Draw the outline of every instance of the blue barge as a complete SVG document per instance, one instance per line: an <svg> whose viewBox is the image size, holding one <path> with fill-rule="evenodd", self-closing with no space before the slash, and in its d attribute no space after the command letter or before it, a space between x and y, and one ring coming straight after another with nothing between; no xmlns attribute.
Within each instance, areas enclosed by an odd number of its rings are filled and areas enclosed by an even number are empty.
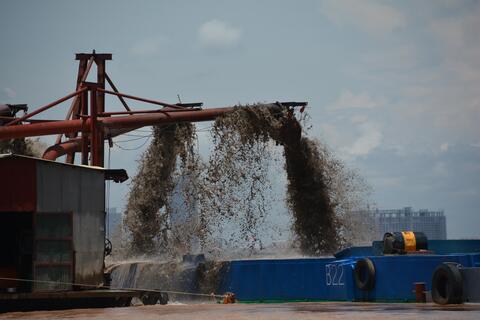
<svg viewBox="0 0 480 320"><path fill-rule="evenodd" d="M436 269L443 265L451 265L462 272L462 301L477 301L480 281L480 240L431 240L428 245L432 250L427 253L396 255L383 255L381 248L383 243L375 241L371 247L352 247L338 253L332 258L247 260L229 261L223 267L220 286L217 292L233 292L239 301L244 302L316 301L366 301L389 302L416 302L415 283L422 283L426 292L432 291L432 279ZM359 288L359 279L355 280L356 265L361 261L369 260L373 266L374 273L368 277L373 277L374 284L366 288ZM447 290L441 282L438 290ZM447 277L437 281L447 281L452 280Z"/></svg>

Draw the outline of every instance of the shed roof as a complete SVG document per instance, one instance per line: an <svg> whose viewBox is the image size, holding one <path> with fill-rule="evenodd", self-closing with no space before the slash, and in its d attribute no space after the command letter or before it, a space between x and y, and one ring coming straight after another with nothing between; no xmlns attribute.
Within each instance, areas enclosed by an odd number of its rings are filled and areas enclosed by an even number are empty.
<svg viewBox="0 0 480 320"><path fill-rule="evenodd" d="M32 157L23 155L8 153L6 154L0 154L0 161L7 159L24 159L37 162L43 162L50 163L56 165L68 166L78 168L89 170L94 170L103 172L105 175L105 180L112 180L115 182L123 182L128 179L128 175L125 169L108 169L96 166L92 166L72 164L65 163L48 160L40 158Z"/></svg>

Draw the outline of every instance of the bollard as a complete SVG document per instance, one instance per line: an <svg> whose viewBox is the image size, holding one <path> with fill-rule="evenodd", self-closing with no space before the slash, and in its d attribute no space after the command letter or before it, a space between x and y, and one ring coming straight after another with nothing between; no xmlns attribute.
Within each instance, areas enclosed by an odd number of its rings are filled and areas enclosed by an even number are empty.
<svg viewBox="0 0 480 320"><path fill-rule="evenodd" d="M236 302L236 297L234 293L228 292L224 294L223 303L224 304L231 304Z"/></svg>
<svg viewBox="0 0 480 320"><path fill-rule="evenodd" d="M426 301L426 289L425 291L426 286L424 282L415 282L414 284L415 290L414 290L416 298L416 302L419 303L425 303Z"/></svg>

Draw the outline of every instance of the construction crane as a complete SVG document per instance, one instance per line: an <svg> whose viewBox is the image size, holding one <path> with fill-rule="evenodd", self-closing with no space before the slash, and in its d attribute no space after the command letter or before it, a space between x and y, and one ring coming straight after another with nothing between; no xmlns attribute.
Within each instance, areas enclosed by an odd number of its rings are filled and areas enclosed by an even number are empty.
<svg viewBox="0 0 480 320"><path fill-rule="evenodd" d="M26 105L13 105L0 114L0 140L4 140L47 135L57 135L56 143L48 148L43 155L43 159L54 160L62 156L66 156L66 163L75 163L75 153L81 153L81 164L102 167L104 166L104 144L105 140L112 144L112 138L136 129L147 126L186 121L190 122L211 121L217 117L232 111L233 107L202 109L203 103L179 103L173 104L135 96L119 92L106 71L106 61L112 60L112 53L97 53L94 49L92 53L76 53L76 58L79 62L75 92L67 95L20 117L14 115L20 110L27 111ZM65 120L36 120L31 118L68 100L72 100ZM126 111L117 112L107 112L105 106L105 94L117 96ZM128 99L147 103L161 107L159 109L141 110L132 110L126 101ZM305 108L307 102L275 102L291 110L297 107ZM86 81L90 71L95 62L97 71L97 82ZM111 90L106 89L107 82Z"/></svg>

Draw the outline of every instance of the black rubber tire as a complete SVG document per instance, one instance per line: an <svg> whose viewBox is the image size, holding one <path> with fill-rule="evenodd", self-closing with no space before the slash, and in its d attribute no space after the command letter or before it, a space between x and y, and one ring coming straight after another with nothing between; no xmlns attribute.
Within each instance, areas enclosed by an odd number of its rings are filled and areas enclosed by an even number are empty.
<svg viewBox="0 0 480 320"><path fill-rule="evenodd" d="M169 298L168 293L164 293L162 292L160 297L159 302L161 305L165 305L168 304L169 300Z"/></svg>
<svg viewBox="0 0 480 320"><path fill-rule="evenodd" d="M372 261L368 258L363 258L358 260L357 260L355 265L354 272L354 277L357 288L364 291L368 291L372 290L375 286L375 278L376 274L374 265Z"/></svg>
<svg viewBox="0 0 480 320"><path fill-rule="evenodd" d="M463 281L461 273L456 263L446 262L439 265L435 270L432 277L432 298L435 303L443 305L450 304L459 304L463 303Z"/></svg>
<svg viewBox="0 0 480 320"><path fill-rule="evenodd" d="M160 298L160 294L158 293L154 293L150 292L142 295L140 299L144 305L154 305L158 302Z"/></svg>

